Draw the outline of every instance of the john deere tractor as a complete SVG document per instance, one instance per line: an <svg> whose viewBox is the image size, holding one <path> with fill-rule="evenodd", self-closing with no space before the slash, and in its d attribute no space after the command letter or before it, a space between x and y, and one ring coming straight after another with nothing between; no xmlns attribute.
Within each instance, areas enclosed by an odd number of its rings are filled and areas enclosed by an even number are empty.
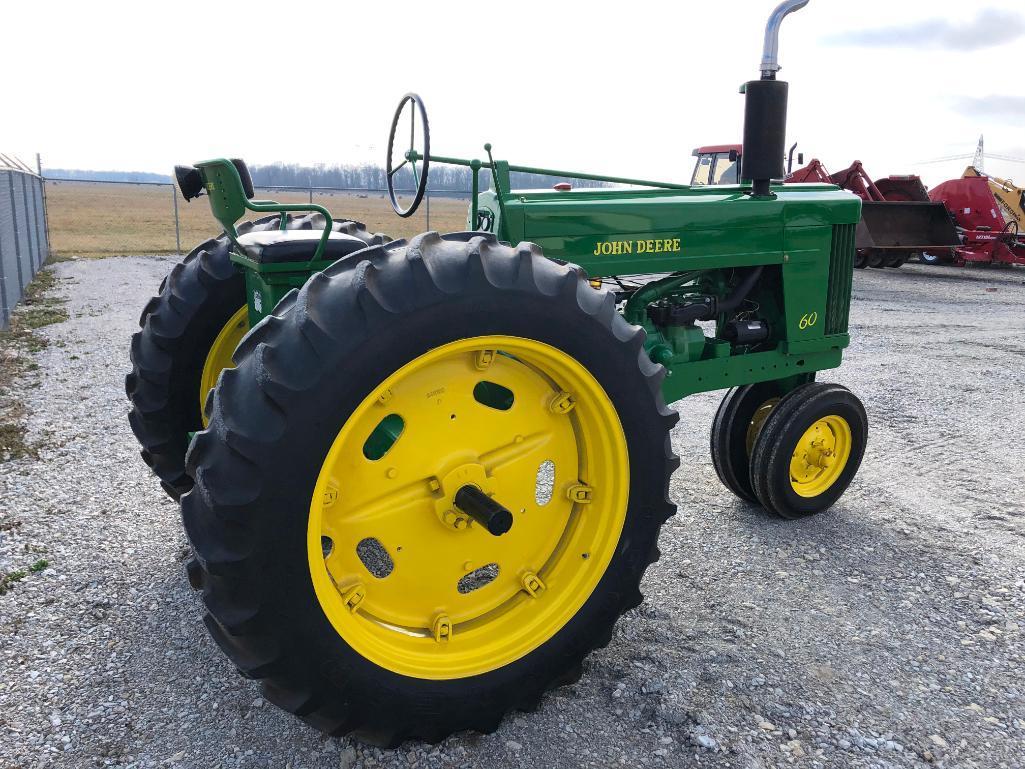
<svg viewBox="0 0 1025 769"><path fill-rule="evenodd" d="M617 618L642 601L638 583L656 558L659 528L675 511L668 484L679 463L669 439L678 415L665 405L694 393L726 389L709 441L713 465L725 486L744 501L789 519L819 513L838 500L860 467L868 422L860 401L841 385L815 382L815 372L839 366L847 334L858 198L827 184L781 185L788 84L776 79L778 31L783 18L808 0L787 0L770 17L760 79L745 83L744 176L737 186L702 187L517 166L487 154L484 160L434 156L423 100L411 93L403 98L392 122L387 166L391 200L399 216L412 215L424 195L432 163L469 167L474 186L466 231L391 240L312 205L257 201L244 162L219 158L176 170L186 200L205 194L224 235L203 244L174 269L146 308L132 344L131 421L147 462L180 506L194 557L186 568L191 584L202 592L210 634L245 676L261 680L264 697L324 731L391 746L411 737L436 741L458 730L492 731L510 709L533 709L547 690L579 678L584 657L609 643ZM631 186L513 191L509 180L517 170ZM406 173L417 190L405 206L394 183ZM476 189L479 169L491 171L490 190ZM238 224L249 211L263 218Z"/></svg>

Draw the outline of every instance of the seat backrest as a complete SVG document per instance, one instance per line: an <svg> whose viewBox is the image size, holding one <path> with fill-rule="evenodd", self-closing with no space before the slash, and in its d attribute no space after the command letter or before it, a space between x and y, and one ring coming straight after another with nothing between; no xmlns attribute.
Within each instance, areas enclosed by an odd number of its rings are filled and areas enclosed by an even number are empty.
<svg viewBox="0 0 1025 769"><path fill-rule="evenodd" d="M325 226L309 265L322 258L333 228L333 219L325 207L311 203L282 203L253 199L254 193L253 183L249 172L243 161L220 158L196 163L194 167L180 166L175 170L181 192L187 201L199 194L198 183L193 176L197 170L209 199L212 215L221 224L232 242L238 247L238 233L235 225L245 214L247 210L259 213L280 213L279 225L281 230L286 230L289 212L313 212L321 214L324 218Z"/></svg>
<svg viewBox="0 0 1025 769"><path fill-rule="evenodd" d="M222 225L233 240L237 237L235 225L245 214L250 197L247 193L243 180L235 163L226 159L215 159L195 164L201 173L214 218Z"/></svg>

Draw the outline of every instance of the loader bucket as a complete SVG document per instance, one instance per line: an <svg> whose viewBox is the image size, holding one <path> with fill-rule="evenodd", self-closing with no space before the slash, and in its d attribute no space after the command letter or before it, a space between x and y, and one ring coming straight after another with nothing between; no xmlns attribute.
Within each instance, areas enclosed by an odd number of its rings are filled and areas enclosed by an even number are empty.
<svg viewBox="0 0 1025 769"><path fill-rule="evenodd" d="M947 247L960 245L958 234L945 206L940 203L900 201L863 201L862 218L858 225L856 233L856 247L860 249L921 249Z"/></svg>
<svg viewBox="0 0 1025 769"><path fill-rule="evenodd" d="M927 191L919 176L915 175L903 176L892 175L875 181L876 187L887 201L909 201L928 202L930 199Z"/></svg>

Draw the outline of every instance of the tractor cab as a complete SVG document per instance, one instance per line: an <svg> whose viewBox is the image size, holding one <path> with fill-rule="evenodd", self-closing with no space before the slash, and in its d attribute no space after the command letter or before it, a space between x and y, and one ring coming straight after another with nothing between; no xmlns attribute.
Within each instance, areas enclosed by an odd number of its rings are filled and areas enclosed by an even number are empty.
<svg viewBox="0 0 1025 769"><path fill-rule="evenodd" d="M692 186L740 184L741 178L740 174L743 152L743 144L706 145L695 149L691 153L696 159L691 181ZM785 181L805 181L831 183L830 179L814 173L814 161L806 167L794 171L796 142L789 149L786 156ZM798 153L796 159L797 166L804 166L804 153ZM805 176L798 177L803 171Z"/></svg>
<svg viewBox="0 0 1025 769"><path fill-rule="evenodd" d="M692 153L696 160L691 180L691 186L738 184L740 180L740 159L742 152L742 144L725 144L723 145L712 145L696 148Z"/></svg>

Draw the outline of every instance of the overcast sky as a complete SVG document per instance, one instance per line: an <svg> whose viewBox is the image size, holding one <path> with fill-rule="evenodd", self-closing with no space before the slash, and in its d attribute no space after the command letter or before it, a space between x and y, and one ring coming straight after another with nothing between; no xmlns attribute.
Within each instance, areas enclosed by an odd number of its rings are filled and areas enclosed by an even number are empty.
<svg viewBox="0 0 1025 769"><path fill-rule="evenodd" d="M56 2L5 3L0 40L0 148L28 159L38 150L47 166L168 172L174 163L227 155L263 162L336 163L382 162L391 112L404 91L419 91L427 104L436 154L479 156L484 141L514 163L679 181L689 180L694 146L740 140L742 113L738 84L757 75L764 24L775 0L719 0L715 2L423 2L212 2ZM859 158L873 176L919 172L930 185L960 174L967 161L922 165L921 160L972 152L981 133L990 152L1025 158L1025 89L1020 61L1025 44L1025 11L1020 0L848 0L814 0L784 23L781 43L782 78L791 83L789 134L803 152L837 171ZM986 170L1025 179L1025 165L990 160Z"/></svg>

